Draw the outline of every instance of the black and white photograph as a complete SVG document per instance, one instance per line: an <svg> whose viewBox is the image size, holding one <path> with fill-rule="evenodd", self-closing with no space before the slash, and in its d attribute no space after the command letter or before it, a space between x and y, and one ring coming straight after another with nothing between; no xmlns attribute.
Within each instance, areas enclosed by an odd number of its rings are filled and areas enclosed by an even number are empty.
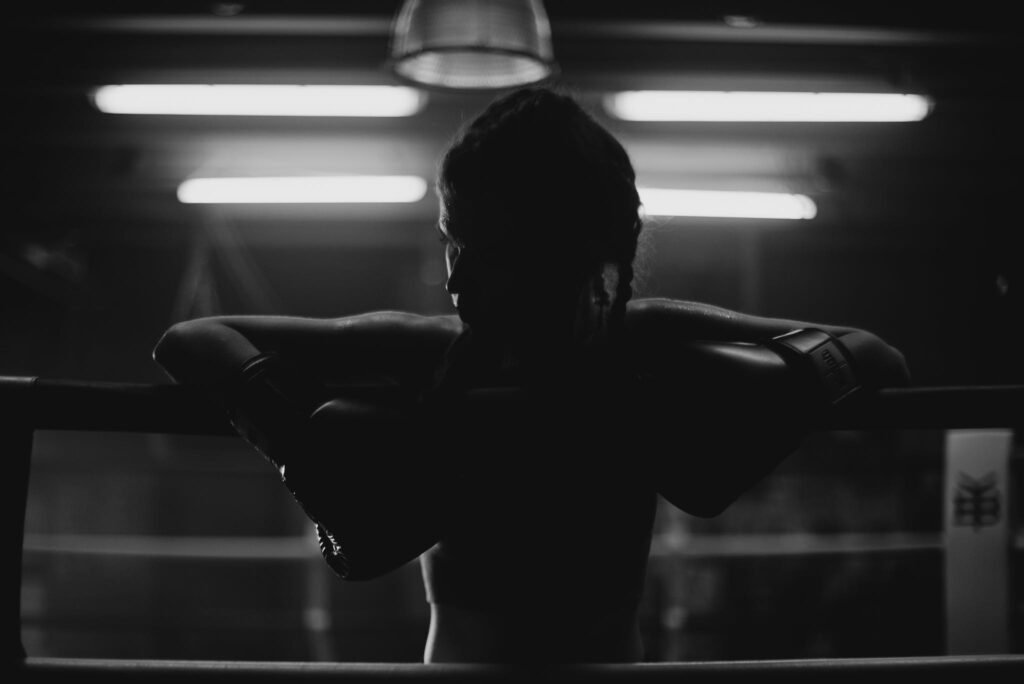
<svg viewBox="0 0 1024 684"><path fill-rule="evenodd" d="M1024 106L1024 35L1007 5L969 4L544 0L259 0L232 2L88 0L13 5L4 19L5 123L0 241L0 444L6 460L6 681L680 682L968 680L982 684L1024 680Z"/></svg>

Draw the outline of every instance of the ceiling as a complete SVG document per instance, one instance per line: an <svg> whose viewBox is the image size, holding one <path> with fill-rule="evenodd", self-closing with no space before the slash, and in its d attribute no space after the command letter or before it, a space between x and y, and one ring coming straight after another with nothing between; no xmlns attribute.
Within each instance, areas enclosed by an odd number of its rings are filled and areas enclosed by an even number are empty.
<svg viewBox="0 0 1024 684"><path fill-rule="evenodd" d="M907 283L908 255L983 252L1003 279L1021 270L1015 201L1024 165L1017 71L1021 51L1016 24L981 4L926 9L891 3L684 2L548 0L559 85L571 90L626 144L641 181L671 187L789 190L809 194L818 204L818 215L799 237L758 248L761 261L733 255L737 242L722 247L737 266L772 281L771 255L800 249L839 250L891 270L890 281L920 291L934 282ZM329 2L81 2L24 10L9 18L5 62L16 67L4 148L5 200L10 210L0 249L0 275L26 282L32 278L26 246L54 244L69 233L119 244L173 242L192 237L211 218L177 202L175 192L180 181L199 174L295 174L357 171L416 173L431 178L437 158L459 127L489 101L494 94L430 92L422 114L406 120L104 116L92 107L88 93L99 84L141 82L260 83L395 83L386 66L391 21L401 4L396 0ZM899 124L641 124L613 121L600 107L605 92L639 88L882 90L925 93L936 100L932 114L922 122ZM285 246L422 245L437 211L431 196L418 203L395 208L347 206L240 209L232 217L252 241ZM676 226L692 233L686 246L664 243L663 259L684 268L708 268L692 254L715 254L710 230L748 230L744 225L693 220ZM917 269L939 284L948 262L940 260ZM706 293L728 303L769 301L725 294L711 287Z"/></svg>
<svg viewBox="0 0 1024 684"><path fill-rule="evenodd" d="M1012 105L1017 96L1004 91L1018 46L1009 23L981 14L930 10L925 14L862 3L816 10L803 3L749 3L608 2L556 1L547 2L559 70L558 83L573 90L602 117L601 94L618 89L657 88L886 90L929 94L938 103L930 119L918 124L873 125L627 124L605 119L629 148L641 178L671 184L796 190L821 195L827 219L829 199L837 191L871 195L883 189L906 199L885 208L893 218L917 214L924 198L968 186L980 192L1006 192L1006 172L1019 162ZM25 118L14 144L22 170L45 176L44 186L59 183L78 211L160 211L180 181L197 173L326 172L367 168L432 175L436 158L458 126L487 102L492 94L431 93L427 109L412 121L228 119L102 116L90 106L88 91L104 83L156 82L315 83L394 83L386 67L390 22L401 3L396 1L330 2L173 3L85 2L20 16L10 61L22 70L17 99ZM435 207L427 200L401 217L422 219Z"/></svg>

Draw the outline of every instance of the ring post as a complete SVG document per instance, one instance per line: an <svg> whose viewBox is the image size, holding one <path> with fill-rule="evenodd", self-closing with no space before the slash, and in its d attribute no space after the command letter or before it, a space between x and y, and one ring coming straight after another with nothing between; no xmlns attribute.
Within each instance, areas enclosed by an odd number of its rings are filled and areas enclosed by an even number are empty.
<svg viewBox="0 0 1024 684"><path fill-rule="evenodd" d="M945 554L946 650L949 655L998 654L1009 653L1009 618L1010 598L1009 553L1011 540L1009 515L1010 511L1009 463L1013 445L1013 431L1008 429L950 430L946 432L945 455L945 495L944 512Z"/></svg>
<svg viewBox="0 0 1024 684"><path fill-rule="evenodd" d="M34 430L30 391L36 379L0 377L0 446L5 456L4 496L7 512L4 518L6 546L4 550L5 564L9 570L4 574L5 592L4 619L8 627L6 642L3 646L5 668L18 667L25 662L26 654L22 641L21 622L21 599L24 529Z"/></svg>

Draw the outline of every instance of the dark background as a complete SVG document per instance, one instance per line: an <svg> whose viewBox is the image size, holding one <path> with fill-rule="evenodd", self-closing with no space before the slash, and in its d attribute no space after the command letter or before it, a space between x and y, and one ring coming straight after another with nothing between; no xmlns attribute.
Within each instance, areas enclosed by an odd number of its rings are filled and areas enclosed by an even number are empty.
<svg viewBox="0 0 1024 684"><path fill-rule="evenodd" d="M560 85L570 89L627 145L642 184L790 190L810 195L819 215L804 222L662 219L648 225L638 269L637 294L698 300L757 314L853 325L872 330L903 350L919 386L1017 384L1024 378L1018 331L1022 305L1020 42L1013 23L985 4L918 11L886 4L584 2L548 1ZM89 90L107 82L393 83L386 67L389 25L400 2L167 3L87 2L14 12L5 22L6 110L2 160L5 219L0 234L0 374L100 381L166 382L149 353L162 331L179 319L218 313L267 313L334 317L380 308L448 314L433 194L411 206L212 209L179 204L174 193L181 180L204 173L414 173L432 179L436 159L459 126L486 105L493 93L430 93L426 109L414 118L392 120L111 116L92 108ZM419 660L426 614L416 565L372 584L348 585L329 578L299 541L291 560L261 558L263 537L303 538L308 529L265 465L232 442L149 435L40 434L29 509L24 610L30 654L144 657L382 660ZM654 555L645 613L645 632L651 659L900 655L943 652L941 554L937 549L884 556ZM894 532L937 538L941 527L941 434L908 433L822 436L722 518L708 524L665 510L658 523L667 534ZM644 124L613 121L600 108L604 92L644 88L784 89L883 89L931 95L936 108L923 122L891 124ZM239 560L198 560L195 545L178 556L132 554L129 544L152 538L253 538ZM74 535L94 535L92 551L67 552ZM728 16L751 16L759 26L733 29Z"/></svg>

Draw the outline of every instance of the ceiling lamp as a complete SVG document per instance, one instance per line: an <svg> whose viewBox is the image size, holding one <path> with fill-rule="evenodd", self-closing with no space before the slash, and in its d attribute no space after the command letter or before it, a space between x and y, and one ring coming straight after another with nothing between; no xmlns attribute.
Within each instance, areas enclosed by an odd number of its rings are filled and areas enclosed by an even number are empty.
<svg viewBox="0 0 1024 684"><path fill-rule="evenodd" d="M901 122L920 121L930 113L934 103L928 97L914 94L874 93L707 91L625 91L606 96L605 109L616 118L632 121L783 122Z"/></svg>
<svg viewBox="0 0 1024 684"><path fill-rule="evenodd" d="M209 115L250 116L371 117L399 117L412 116L421 110L425 101L423 94L415 88L372 85L256 85L234 84L127 84L101 86L92 93L93 103L101 112L119 114Z"/></svg>
<svg viewBox="0 0 1024 684"><path fill-rule="evenodd" d="M784 193L673 189L639 187L638 191L646 216L670 216L720 218L781 219L810 220L817 215L817 207L813 200L805 195Z"/></svg>
<svg viewBox="0 0 1024 684"><path fill-rule="evenodd" d="M390 60L392 69L398 77L418 85L448 89L499 89L526 85L547 79L555 72L549 22L541 0L405 0L393 23Z"/></svg>
<svg viewBox="0 0 1024 684"><path fill-rule="evenodd" d="M180 202L187 204L299 204L325 203L416 203L426 195L428 185L424 179L414 176L336 176L296 177L240 177L194 178L186 180L179 186L177 195Z"/></svg>

